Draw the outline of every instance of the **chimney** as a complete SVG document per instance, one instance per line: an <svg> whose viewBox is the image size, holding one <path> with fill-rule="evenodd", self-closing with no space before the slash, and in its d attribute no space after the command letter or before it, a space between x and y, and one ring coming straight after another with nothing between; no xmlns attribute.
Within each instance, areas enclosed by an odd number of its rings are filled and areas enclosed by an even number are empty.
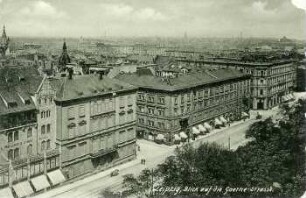
<svg viewBox="0 0 306 198"><path fill-rule="evenodd" d="M71 68L69 68L68 70L69 76L68 74L68 79L70 79L71 81L73 73L73 69Z"/></svg>

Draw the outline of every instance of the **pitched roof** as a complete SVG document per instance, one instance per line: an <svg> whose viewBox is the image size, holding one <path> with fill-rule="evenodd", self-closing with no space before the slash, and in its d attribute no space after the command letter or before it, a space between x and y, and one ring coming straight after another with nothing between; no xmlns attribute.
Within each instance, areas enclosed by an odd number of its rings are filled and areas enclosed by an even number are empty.
<svg viewBox="0 0 306 198"><path fill-rule="evenodd" d="M126 83L113 79L103 76L103 79L99 79L98 75L84 75L82 76L73 76L73 79L68 79L67 77L54 80L50 82L51 86L57 89L56 100L59 101L64 101L95 96L109 94L109 93L125 91L126 90L136 89L136 87Z"/></svg>
<svg viewBox="0 0 306 198"><path fill-rule="evenodd" d="M35 93L42 79L39 75L38 71L37 71L32 67L6 67L0 69L0 115L11 113L31 110L35 110L35 105L31 98Z"/></svg>
<svg viewBox="0 0 306 198"><path fill-rule="evenodd" d="M131 84L139 87L146 88L154 89L158 90L173 91L190 88L211 83L217 82L221 82L226 80L250 76L245 74L244 74L237 70L233 69L219 69L217 70L210 70L194 71L190 73L180 75L176 78L171 78L168 80L163 79L159 77L151 75L138 75L134 73L132 74L123 74L116 76L117 79Z"/></svg>

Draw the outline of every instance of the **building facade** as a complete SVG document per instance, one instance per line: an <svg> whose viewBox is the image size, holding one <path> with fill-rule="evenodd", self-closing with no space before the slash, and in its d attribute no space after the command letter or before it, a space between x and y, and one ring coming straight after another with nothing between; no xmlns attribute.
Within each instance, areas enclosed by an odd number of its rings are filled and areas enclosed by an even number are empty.
<svg viewBox="0 0 306 198"><path fill-rule="evenodd" d="M251 107L253 109L269 109L276 106L282 102L288 100L293 99L292 93L296 86L296 78L297 66L293 62L289 61L270 62L262 63L253 63L233 61L220 61L216 60L212 61L200 60L196 61L192 60L179 60L179 62L191 65L195 67L223 68L231 68L236 69L246 74L250 74L252 76L251 83L251 96L252 100Z"/></svg>
<svg viewBox="0 0 306 198"><path fill-rule="evenodd" d="M8 186L13 189L21 182L28 185L30 181L40 175L59 168L59 154L55 149L51 147L47 150L42 150L40 142L41 137L38 125L37 110L34 97L36 90L42 80L36 70L31 67L11 67L13 66L0 69L0 147L1 151L0 164L0 186L4 187ZM17 197L19 195L16 189Z"/></svg>
<svg viewBox="0 0 306 198"><path fill-rule="evenodd" d="M185 74L169 75L173 77L168 78L164 78L165 75L155 76L153 75L125 74L118 75L116 78L122 81L127 82L139 87L137 99L137 114L138 122L137 127L138 135L146 139L155 140L161 137L165 143L170 144L174 143L180 133L182 138L191 137L191 134L186 134L186 131L182 131L180 121L187 120L192 133L196 135L199 131L204 132L212 129L212 127L219 127L225 124L229 121L233 121L239 119L249 111L249 103L248 98L250 94L250 75L243 74L238 71L230 69L222 69L220 70L200 70Z"/></svg>
<svg viewBox="0 0 306 198"><path fill-rule="evenodd" d="M56 144L61 152L62 169L69 179L94 170L103 170L118 164L136 158L136 152L135 148L136 142L136 106L135 102L136 94L136 87L105 77L95 75L81 76L77 76L73 77L69 76L50 83L57 88L56 96L54 100L55 104L56 121Z"/></svg>

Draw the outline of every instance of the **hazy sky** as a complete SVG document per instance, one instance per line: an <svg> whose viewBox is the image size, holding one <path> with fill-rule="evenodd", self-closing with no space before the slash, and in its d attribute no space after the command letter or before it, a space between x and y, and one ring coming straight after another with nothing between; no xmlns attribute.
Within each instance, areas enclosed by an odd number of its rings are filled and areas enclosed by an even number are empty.
<svg viewBox="0 0 306 198"><path fill-rule="evenodd" d="M119 36L178 36L183 37L185 31L189 36L206 37L238 37L241 31L244 37L277 37L286 36L291 38L306 39L306 0L0 0L0 24L5 24L9 36L27 36L88 37Z"/></svg>

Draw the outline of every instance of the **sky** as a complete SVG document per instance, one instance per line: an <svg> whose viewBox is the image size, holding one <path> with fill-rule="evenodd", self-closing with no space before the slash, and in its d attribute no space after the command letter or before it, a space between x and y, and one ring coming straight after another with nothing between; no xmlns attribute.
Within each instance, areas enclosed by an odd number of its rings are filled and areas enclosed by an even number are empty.
<svg viewBox="0 0 306 198"><path fill-rule="evenodd" d="M306 39L306 0L21 0L0 0L0 25L6 25L7 35L17 37L21 36L40 37L103 37L107 36L118 37L158 36L159 37L183 37L185 33L190 37L237 37L241 35L244 37L272 37L279 38L285 36L289 38L302 39Z"/></svg>

